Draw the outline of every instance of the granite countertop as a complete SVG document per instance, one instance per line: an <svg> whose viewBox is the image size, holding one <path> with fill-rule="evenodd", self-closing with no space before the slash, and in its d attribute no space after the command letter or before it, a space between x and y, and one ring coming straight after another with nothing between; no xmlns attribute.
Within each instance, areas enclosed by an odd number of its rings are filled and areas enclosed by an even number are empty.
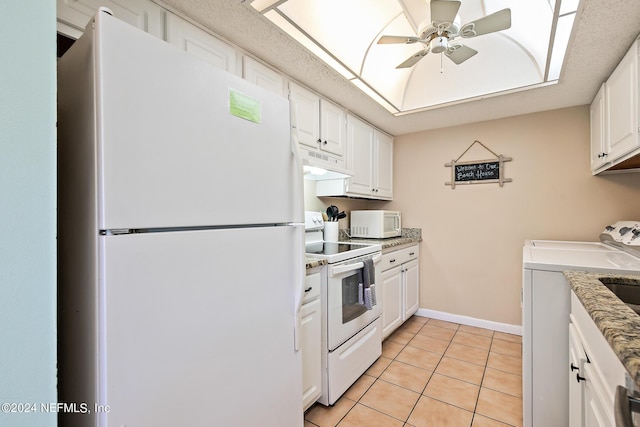
<svg viewBox="0 0 640 427"><path fill-rule="evenodd" d="M315 258L307 256L306 259L306 268L307 270L313 268L322 266L327 264L327 261L322 259Z"/></svg>
<svg viewBox="0 0 640 427"><path fill-rule="evenodd" d="M574 271L565 271L564 275L568 280L572 289L610 345L635 382L636 386L640 389L640 316L630 308L601 283L599 279L613 278L617 283L639 285L640 281L640 276L593 273Z"/></svg>
<svg viewBox="0 0 640 427"><path fill-rule="evenodd" d="M415 244L422 241L421 228L402 228L402 233L399 237L383 239L350 239L348 233L348 229L340 229L340 233L339 240L357 243L372 243L381 245L383 251L390 248L398 248L405 245ZM326 263L328 261L308 256L306 258L306 270L328 264Z"/></svg>

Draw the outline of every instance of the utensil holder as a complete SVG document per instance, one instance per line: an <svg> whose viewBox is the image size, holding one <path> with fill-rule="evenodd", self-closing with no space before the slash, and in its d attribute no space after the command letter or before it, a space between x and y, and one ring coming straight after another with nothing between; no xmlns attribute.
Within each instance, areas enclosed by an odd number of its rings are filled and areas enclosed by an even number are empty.
<svg viewBox="0 0 640 427"><path fill-rule="evenodd" d="M324 223L324 241L331 242L338 242L339 230L339 225L338 221L328 221Z"/></svg>

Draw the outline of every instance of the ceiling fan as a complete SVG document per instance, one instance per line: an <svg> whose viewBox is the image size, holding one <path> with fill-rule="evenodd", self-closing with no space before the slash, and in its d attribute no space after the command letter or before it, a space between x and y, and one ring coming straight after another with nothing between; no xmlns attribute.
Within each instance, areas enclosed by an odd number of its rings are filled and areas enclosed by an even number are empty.
<svg viewBox="0 0 640 427"><path fill-rule="evenodd" d="M431 21L421 26L418 32L418 36L383 36L378 40L377 44L411 44L419 42L427 46L400 64L395 68L410 68L430 52L435 53L443 53L457 65L462 63L479 52L455 40L461 38L470 38L511 28L511 10L507 8L460 26L454 22L462 2L451 0L430 0Z"/></svg>

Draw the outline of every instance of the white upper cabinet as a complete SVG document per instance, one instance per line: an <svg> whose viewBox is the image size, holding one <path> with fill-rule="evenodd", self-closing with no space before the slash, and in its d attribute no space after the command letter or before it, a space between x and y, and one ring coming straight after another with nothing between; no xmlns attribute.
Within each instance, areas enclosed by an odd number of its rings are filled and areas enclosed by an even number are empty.
<svg viewBox="0 0 640 427"><path fill-rule="evenodd" d="M290 98L293 122L296 129L299 143L313 148L317 148L320 141L320 98L313 93L293 83L289 83L290 94Z"/></svg>
<svg viewBox="0 0 640 427"><path fill-rule="evenodd" d="M347 119L347 168L353 172L348 188L349 195L388 200L393 198L393 142L392 138L353 116L349 115Z"/></svg>
<svg viewBox="0 0 640 427"><path fill-rule="evenodd" d="M591 149L591 167L592 171L596 170L606 163L609 150L606 139L605 131L606 127L605 104L605 85L603 84L594 99L590 107L590 127Z"/></svg>
<svg viewBox="0 0 640 427"><path fill-rule="evenodd" d="M285 87L285 80L283 75L248 56L243 56L243 78L253 83L258 86L271 91L281 96L285 95L284 89Z"/></svg>
<svg viewBox="0 0 640 427"><path fill-rule="evenodd" d="M225 70L233 74L240 75L240 68L237 63L238 59L236 49L189 22L171 13L167 13L167 22L166 41L182 50L199 58L217 67Z"/></svg>
<svg viewBox="0 0 640 427"><path fill-rule="evenodd" d="M107 7L113 12L114 16L159 38L164 39L164 18L165 12L163 8L149 0L57 0L56 6L57 10L57 31L77 40L83 32L87 24L95 14L99 7Z"/></svg>
<svg viewBox="0 0 640 427"><path fill-rule="evenodd" d="M596 96L591 106L591 164L592 172L596 174L607 171L616 171L640 168L640 133L639 79L638 54L639 42L636 40Z"/></svg>
<svg viewBox="0 0 640 427"><path fill-rule="evenodd" d="M347 118L347 168L353 172L350 182L350 191L357 194L365 194L370 195L373 187L373 175L374 159L373 140L374 130L370 125L350 115Z"/></svg>
<svg viewBox="0 0 640 427"><path fill-rule="evenodd" d="M374 130L374 160L373 191L376 198L387 199L392 199L393 195L393 138L377 130Z"/></svg>
<svg viewBox="0 0 640 427"><path fill-rule="evenodd" d="M606 82L605 89L606 93L605 100L607 107L607 135L610 151L609 155L614 158L625 154L638 146L638 46L636 41Z"/></svg>
<svg viewBox="0 0 640 427"><path fill-rule="evenodd" d="M320 122L321 126L320 137L320 149L334 154L339 156L343 156L345 152L346 142L346 114L344 110L337 106L321 98L320 103Z"/></svg>
<svg viewBox="0 0 640 427"><path fill-rule="evenodd" d="M346 133L346 112L339 107L321 98L312 92L290 81L289 86L289 96L291 108L291 121L294 128L300 145L302 158L306 164L319 167L338 172L346 172L345 165Z"/></svg>

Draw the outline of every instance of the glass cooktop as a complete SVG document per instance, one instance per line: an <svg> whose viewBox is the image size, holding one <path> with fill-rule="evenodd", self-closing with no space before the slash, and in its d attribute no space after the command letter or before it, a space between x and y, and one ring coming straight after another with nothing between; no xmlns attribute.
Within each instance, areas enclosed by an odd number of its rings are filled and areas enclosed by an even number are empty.
<svg viewBox="0 0 640 427"><path fill-rule="evenodd" d="M354 250L367 248L372 245L359 244L346 242L315 242L313 243L307 243L305 253L313 255L332 255L344 253Z"/></svg>
<svg viewBox="0 0 640 427"><path fill-rule="evenodd" d="M314 242L306 242L306 256L324 259L330 264L332 264L357 258L363 256L370 255L381 252L381 244L367 244L344 242L331 242L318 241Z"/></svg>

